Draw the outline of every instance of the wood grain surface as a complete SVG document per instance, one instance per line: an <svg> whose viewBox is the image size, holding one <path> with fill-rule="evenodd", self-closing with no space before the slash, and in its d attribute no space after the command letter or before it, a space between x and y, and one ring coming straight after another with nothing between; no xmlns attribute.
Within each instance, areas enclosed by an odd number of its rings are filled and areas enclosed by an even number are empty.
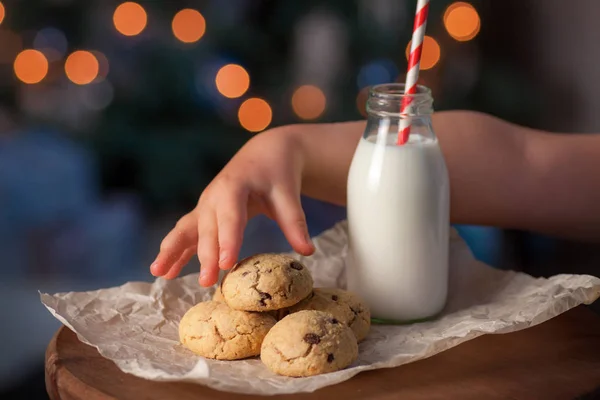
<svg viewBox="0 0 600 400"><path fill-rule="evenodd" d="M319 399L372 400L415 399L575 399L600 388L600 317L584 307L580 306L545 323L519 332L499 335L485 335L430 358L396 368L362 373L348 381L310 393L265 398L314 400ZM56 334L46 351L46 386L51 399L103 400L112 399L133 400L156 399L199 400L258 399L263 397L224 393L191 383L162 383L145 380L122 372L110 361L101 357L95 349L80 342L74 333L64 326Z"/></svg>

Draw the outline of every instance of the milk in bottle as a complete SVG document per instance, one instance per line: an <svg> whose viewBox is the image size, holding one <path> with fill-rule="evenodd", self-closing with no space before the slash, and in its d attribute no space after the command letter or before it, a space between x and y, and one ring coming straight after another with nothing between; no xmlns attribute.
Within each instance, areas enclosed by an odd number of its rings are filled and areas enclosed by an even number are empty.
<svg viewBox="0 0 600 400"><path fill-rule="evenodd" d="M360 295L369 304L373 317L381 322L408 322L433 317L442 310L446 302L448 281L449 209L449 179L443 156L431 125L432 99L428 89L420 87L413 99L410 117L411 131L408 142L397 146L398 125L401 117L399 111L404 89L402 84L378 85L372 89L367 103L368 121L365 132L357 147L349 172L347 201L349 236L349 253L347 275L348 289Z"/></svg>

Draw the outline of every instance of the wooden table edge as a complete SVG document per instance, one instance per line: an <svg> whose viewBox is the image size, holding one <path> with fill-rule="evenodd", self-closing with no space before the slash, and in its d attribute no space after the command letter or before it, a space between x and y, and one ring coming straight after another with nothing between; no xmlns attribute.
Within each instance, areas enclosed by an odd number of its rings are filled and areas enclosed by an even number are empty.
<svg viewBox="0 0 600 400"><path fill-rule="evenodd" d="M59 342L61 335L65 335L66 331L72 332L67 326L61 326L54 335L47 347L45 357L45 382L47 392L51 400L118 400L110 394L86 383L69 370L68 366L64 364L59 355ZM598 318L597 314L583 306L579 306L560 314L562 316L570 312L572 315L591 316ZM577 396L583 396L587 399L590 395L595 396L599 394L597 385L595 389L591 386ZM599 327L596 322L595 326ZM599 332L597 328L595 332Z"/></svg>
<svg viewBox="0 0 600 400"><path fill-rule="evenodd" d="M56 332L52 338L45 352L45 382L46 390L51 400L68 400L70 397L74 399L79 398L73 393L86 393L86 399L93 400L100 400L117 399L86 384L72 374L69 370L61 364L61 360L58 354L57 341L59 337L64 330L69 328L63 325ZM61 396L60 392L66 393L68 397Z"/></svg>

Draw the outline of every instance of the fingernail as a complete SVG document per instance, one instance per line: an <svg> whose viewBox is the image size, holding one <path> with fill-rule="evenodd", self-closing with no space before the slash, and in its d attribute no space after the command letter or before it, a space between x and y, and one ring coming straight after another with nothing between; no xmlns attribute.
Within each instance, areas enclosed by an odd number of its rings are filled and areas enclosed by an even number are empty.
<svg viewBox="0 0 600 400"><path fill-rule="evenodd" d="M159 263L155 262L151 264L150 268L150 272L154 275L156 275L157 271L155 270L158 268L158 264Z"/></svg>

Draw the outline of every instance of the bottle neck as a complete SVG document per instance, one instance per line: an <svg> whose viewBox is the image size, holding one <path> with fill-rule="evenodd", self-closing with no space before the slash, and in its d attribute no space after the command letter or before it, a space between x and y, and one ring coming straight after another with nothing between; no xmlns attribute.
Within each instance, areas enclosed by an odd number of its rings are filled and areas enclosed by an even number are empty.
<svg viewBox="0 0 600 400"><path fill-rule="evenodd" d="M367 101L366 114L381 117L412 118L430 118L433 111L433 99L431 95L431 90L424 86L418 85L416 94L404 94L405 84L390 84L376 85L370 91Z"/></svg>
<svg viewBox="0 0 600 400"><path fill-rule="evenodd" d="M367 128L363 137L368 138L376 135L381 138L384 134L387 138L386 142L393 142L399 131L406 126L410 126L410 137L409 142L420 142L424 139L436 139L432 128L431 117L433 110L433 100L430 89L419 85L415 94L404 95L404 84L387 84L374 86L371 90L367 102Z"/></svg>

